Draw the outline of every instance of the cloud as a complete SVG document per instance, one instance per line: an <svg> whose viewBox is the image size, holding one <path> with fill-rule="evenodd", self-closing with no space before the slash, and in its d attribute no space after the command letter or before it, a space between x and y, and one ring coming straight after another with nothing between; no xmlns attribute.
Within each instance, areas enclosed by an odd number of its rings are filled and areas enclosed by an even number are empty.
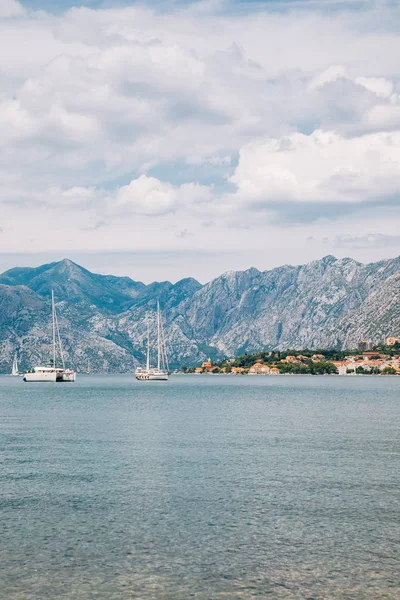
<svg viewBox="0 0 400 600"><path fill-rule="evenodd" d="M340 80L351 81L382 98L389 98L393 92L393 83L388 79L381 77L352 77L345 65L333 65L321 73L311 80L308 86L309 90L317 90L327 85L340 81Z"/></svg>
<svg viewBox="0 0 400 600"><path fill-rule="evenodd" d="M182 161L192 165L228 166L232 156L248 141L265 135L280 136L297 130L332 129L345 134L356 127L366 130L398 123L397 107L388 91L395 84L387 77L377 77L376 59L380 58L379 69L394 78L398 67L391 66L393 53L400 50L400 40L376 25L373 36L369 28L374 16L366 11L356 33L350 15L338 13L331 17L286 11L282 15L266 10L226 16L208 7L200 13L188 8L160 14L153 10L136 7L108 10L74 9L58 16L41 14L29 15L17 26L12 21L0 31L0 47L12 59L0 63L7 80L7 89L2 98L0 83L2 142L13 155L15 170L31 175L32 156L41 155L34 168L36 176L56 171L62 185L95 184L93 173L104 182L118 177L147 172L153 167L171 161ZM296 43L287 45L284 53L274 51L289 30Z"/></svg>
<svg viewBox="0 0 400 600"><path fill-rule="evenodd" d="M96 231L104 227L105 227L109 226L107 222L103 220L99 220L92 225L87 227L82 227L81 230L84 231Z"/></svg>
<svg viewBox="0 0 400 600"><path fill-rule="evenodd" d="M15 17L22 16L25 12L25 11L21 4L15 0L1 0L0 7L0 18Z"/></svg>
<svg viewBox="0 0 400 600"><path fill-rule="evenodd" d="M311 80L308 86L309 90L316 90L326 85L337 81L341 79L348 79L348 73L346 67L343 65L332 65L326 70L319 74Z"/></svg>
<svg viewBox="0 0 400 600"><path fill-rule="evenodd" d="M22 10L18 3L3 0L0 14L19 17L0 20L0 176L3 182L1 200L16 234L13 239L8 229L1 237L3 248L20 247L35 222L32 246L70 247L101 242L103 231L96 232L96 224L109 223L107 240L118 248L136 244L149 248L153 244L191 247L195 240L206 248L222 243L262 248L280 244L283 221L301 229L323 217L329 240L346 233L328 229L342 217L358 209L358 224L372 207L380 220L379 207L390 204L395 209L399 198L400 95L398 57L400 50L400 6L396 3L291 2L285 3L202 3L196 6L136 4L123 8L94 9L80 7L55 14ZM58 229L47 236L49 214L57 219ZM13 205L23 206L24 229ZM357 237L372 229L365 223L357 232ZM383 235L390 234L390 225L378 226ZM307 236L302 229L299 241Z"/></svg>
<svg viewBox="0 0 400 600"><path fill-rule="evenodd" d="M381 132L350 138L346 138L332 131L317 130L309 135L297 133L277 139L269 138L249 144L241 149L238 164L230 180L238 189L233 197L245 204L261 208L281 202L314 204L335 203L362 203L387 199L400 194L400 132Z"/></svg>
<svg viewBox="0 0 400 600"><path fill-rule="evenodd" d="M174 186L167 182L163 182L156 178L142 175L138 179L132 180L129 184L118 189L114 197L111 201L111 210L124 214L139 214L151 216L156 216L174 212L181 206L192 204L194 202L201 202L211 199L211 192L210 188L194 183L183 184L180 186Z"/></svg>
<svg viewBox="0 0 400 600"><path fill-rule="evenodd" d="M343 234L335 237L331 240L329 240L333 247L340 248L357 249L374 248L378 249L392 247L400 247L400 235L390 235L379 233L368 233L368 234L357 236L350 234Z"/></svg>

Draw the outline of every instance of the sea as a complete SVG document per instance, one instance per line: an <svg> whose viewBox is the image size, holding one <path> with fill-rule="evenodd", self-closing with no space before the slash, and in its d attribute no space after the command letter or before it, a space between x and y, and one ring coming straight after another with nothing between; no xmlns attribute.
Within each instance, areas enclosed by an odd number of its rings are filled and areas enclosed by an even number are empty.
<svg viewBox="0 0 400 600"><path fill-rule="evenodd" d="M0 377L0 599L14 600L238 599L400 599L400 377L172 375L169 382L137 382L133 376L79 376L75 384L24 384L21 378Z"/></svg>

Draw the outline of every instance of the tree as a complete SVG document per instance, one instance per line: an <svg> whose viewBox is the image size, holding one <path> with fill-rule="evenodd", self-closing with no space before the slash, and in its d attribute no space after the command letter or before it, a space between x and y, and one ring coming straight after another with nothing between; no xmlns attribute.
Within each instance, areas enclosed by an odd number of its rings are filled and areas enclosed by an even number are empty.
<svg viewBox="0 0 400 600"><path fill-rule="evenodd" d="M180 368L180 369L183 373L187 373L188 369L189 368L185 365L182 365Z"/></svg>
<svg viewBox="0 0 400 600"><path fill-rule="evenodd" d="M384 375L395 375L397 374L396 370L392 367L391 366L387 366L380 372Z"/></svg>
<svg viewBox="0 0 400 600"><path fill-rule="evenodd" d="M322 374L337 374L337 370L335 365L333 363L329 362L320 362L318 363L311 363L309 369L310 367L310 373L313 374L317 375Z"/></svg>

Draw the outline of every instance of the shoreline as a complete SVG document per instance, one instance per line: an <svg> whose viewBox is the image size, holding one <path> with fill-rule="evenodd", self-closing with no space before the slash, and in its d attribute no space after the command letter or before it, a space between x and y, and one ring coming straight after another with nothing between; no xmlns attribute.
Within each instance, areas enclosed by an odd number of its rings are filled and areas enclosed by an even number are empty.
<svg viewBox="0 0 400 600"><path fill-rule="evenodd" d="M208 373L187 373L179 372L171 374L173 375L207 376L233 376L238 377L242 376L259 377L280 377L301 376L324 377L330 376L333 377L369 377L367 378L376 377L395 377L400 375L398 374L391 374L375 373L371 374L361 373L341 374L329 373L276 373L272 374L256 373Z"/></svg>

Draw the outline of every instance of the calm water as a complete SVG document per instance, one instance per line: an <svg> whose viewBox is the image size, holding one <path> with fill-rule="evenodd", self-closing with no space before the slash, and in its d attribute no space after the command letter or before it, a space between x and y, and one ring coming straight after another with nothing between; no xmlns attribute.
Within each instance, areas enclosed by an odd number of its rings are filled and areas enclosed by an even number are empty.
<svg viewBox="0 0 400 600"><path fill-rule="evenodd" d="M0 472L1 514L0 533L1 599L43 599L100 600L142 598L173 599L324 598L357 599L400 598L400 378L174 376L169 383L136 382L132 377L80 377L76 384L25 384L18 378L0 377Z"/></svg>

